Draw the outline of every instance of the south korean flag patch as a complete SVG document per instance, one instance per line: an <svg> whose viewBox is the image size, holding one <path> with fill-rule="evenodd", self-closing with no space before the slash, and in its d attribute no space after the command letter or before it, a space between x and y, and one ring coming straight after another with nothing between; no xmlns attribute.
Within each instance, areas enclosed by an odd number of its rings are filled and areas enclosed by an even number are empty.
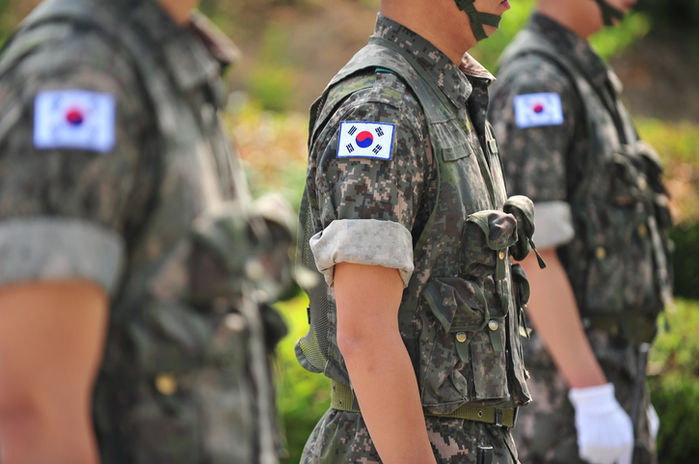
<svg viewBox="0 0 699 464"><path fill-rule="evenodd" d="M340 133L337 156L340 158L355 157L372 158L388 160L392 159L392 151L394 139L395 125L388 123L343 121L340 125Z"/></svg>
<svg viewBox="0 0 699 464"><path fill-rule="evenodd" d="M82 90L56 90L37 93L34 104L34 131L33 138L34 146L38 149L77 149L105 153L111 151L115 144L116 106L115 98L111 94Z"/></svg>
<svg viewBox="0 0 699 464"><path fill-rule="evenodd" d="M515 121L518 128L525 128L547 126L555 126L563 124L564 120L560 95L553 93L533 93L529 94L518 95L514 97L514 103Z"/></svg>

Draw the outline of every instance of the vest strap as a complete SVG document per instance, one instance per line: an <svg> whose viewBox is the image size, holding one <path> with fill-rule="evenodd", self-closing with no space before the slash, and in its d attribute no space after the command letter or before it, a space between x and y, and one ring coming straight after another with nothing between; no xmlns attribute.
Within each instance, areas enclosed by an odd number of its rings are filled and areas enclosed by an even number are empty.
<svg viewBox="0 0 699 464"><path fill-rule="evenodd" d="M500 408L484 406L477 406L466 404L447 414L426 414L427 416L434 417L457 419L462 419L512 428L516 423L518 408ZM338 410L356 413L360 413L357 401L350 387L337 381L332 381L331 398L331 407Z"/></svg>

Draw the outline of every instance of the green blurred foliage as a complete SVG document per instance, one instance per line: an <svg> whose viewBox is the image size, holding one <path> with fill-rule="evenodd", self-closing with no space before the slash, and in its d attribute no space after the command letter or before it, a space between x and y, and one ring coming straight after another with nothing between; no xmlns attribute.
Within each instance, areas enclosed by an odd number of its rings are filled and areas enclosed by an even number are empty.
<svg viewBox="0 0 699 464"><path fill-rule="evenodd" d="M659 415L661 423L658 439L659 460L660 464L685 464L699 461L699 442L697 438L699 429L699 336L699 302L680 300L660 318L666 317L670 328L669 332L661 323L661 330L653 346L649 362L651 399Z"/></svg>
<svg viewBox="0 0 699 464"><path fill-rule="evenodd" d="M650 143L655 147L665 164L670 164L676 162L681 162L690 164L694 169L699 169L699 124L688 121L676 123L670 123L655 119L644 118L635 121L639 132L642 138Z"/></svg>
<svg viewBox="0 0 699 464"><path fill-rule="evenodd" d="M288 33L279 24L271 23L265 29L262 35L258 62L248 82L248 91L251 97L261 105L263 109L274 111L283 111L288 109L294 94L294 89L296 78L296 73L289 63L288 55L285 50L285 45L288 40Z"/></svg>

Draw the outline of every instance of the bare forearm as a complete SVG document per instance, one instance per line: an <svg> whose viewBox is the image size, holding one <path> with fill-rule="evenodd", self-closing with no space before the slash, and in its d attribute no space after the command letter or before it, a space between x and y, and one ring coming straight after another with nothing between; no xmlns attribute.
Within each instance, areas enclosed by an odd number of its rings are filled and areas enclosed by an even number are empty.
<svg viewBox="0 0 699 464"><path fill-rule="evenodd" d="M99 365L108 312L106 294L94 284L79 280L66 280L0 286L0 361L0 462L10 464L54 463L59 464L94 464L99 461L91 421L91 402L93 382Z"/></svg>
<svg viewBox="0 0 699 464"><path fill-rule="evenodd" d="M435 459L428 438L416 380L411 361L399 333L397 315L402 293L402 282L395 269L344 264L336 266L335 277L335 291L338 308L338 340L359 404L364 419L375 446L383 462L387 464L434 463Z"/></svg>
<svg viewBox="0 0 699 464"><path fill-rule="evenodd" d="M90 418L85 414L76 414L75 410L69 411L65 408L55 408L60 417L51 418L39 413L34 407L19 411L11 417L5 416L0 421L0 434L3 438L3 444L0 462L11 464L41 464L49 462L59 464L97 464L99 460Z"/></svg>
<svg viewBox="0 0 699 464"><path fill-rule="evenodd" d="M397 340L382 340L379 347L368 343L351 350L346 350L345 359L363 417L376 447L384 463L425 463L434 462L434 457L428 439L415 376L410 359L399 336Z"/></svg>
<svg viewBox="0 0 699 464"><path fill-rule="evenodd" d="M553 249L549 249L542 252L544 258L548 265L546 269L540 270L531 256L522 263L528 276L532 290L528 308L528 312L534 328L543 340L552 359L570 387L584 387L606 383L605 377L590 347L582 326L575 298L565 271Z"/></svg>

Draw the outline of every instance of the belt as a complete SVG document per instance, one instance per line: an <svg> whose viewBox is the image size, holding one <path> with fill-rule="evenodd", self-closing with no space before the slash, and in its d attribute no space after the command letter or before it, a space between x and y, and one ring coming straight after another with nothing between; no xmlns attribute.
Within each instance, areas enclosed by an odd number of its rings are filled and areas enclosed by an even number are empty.
<svg viewBox="0 0 699 464"><path fill-rule="evenodd" d="M425 415L434 417L462 419L513 428L517 420L518 408L499 408L487 406L477 406L465 404L450 413L444 414L436 414L428 413ZM356 413L360 412L356 399L350 387L342 383L333 380L331 392L331 407L334 409Z"/></svg>
<svg viewBox="0 0 699 464"><path fill-rule="evenodd" d="M638 344L646 342L651 343L656 334L656 321L646 316L636 315L623 315L605 316L598 315L590 316L582 316L582 322L585 329L594 329L601 330L613 336L619 337L631 343Z"/></svg>

